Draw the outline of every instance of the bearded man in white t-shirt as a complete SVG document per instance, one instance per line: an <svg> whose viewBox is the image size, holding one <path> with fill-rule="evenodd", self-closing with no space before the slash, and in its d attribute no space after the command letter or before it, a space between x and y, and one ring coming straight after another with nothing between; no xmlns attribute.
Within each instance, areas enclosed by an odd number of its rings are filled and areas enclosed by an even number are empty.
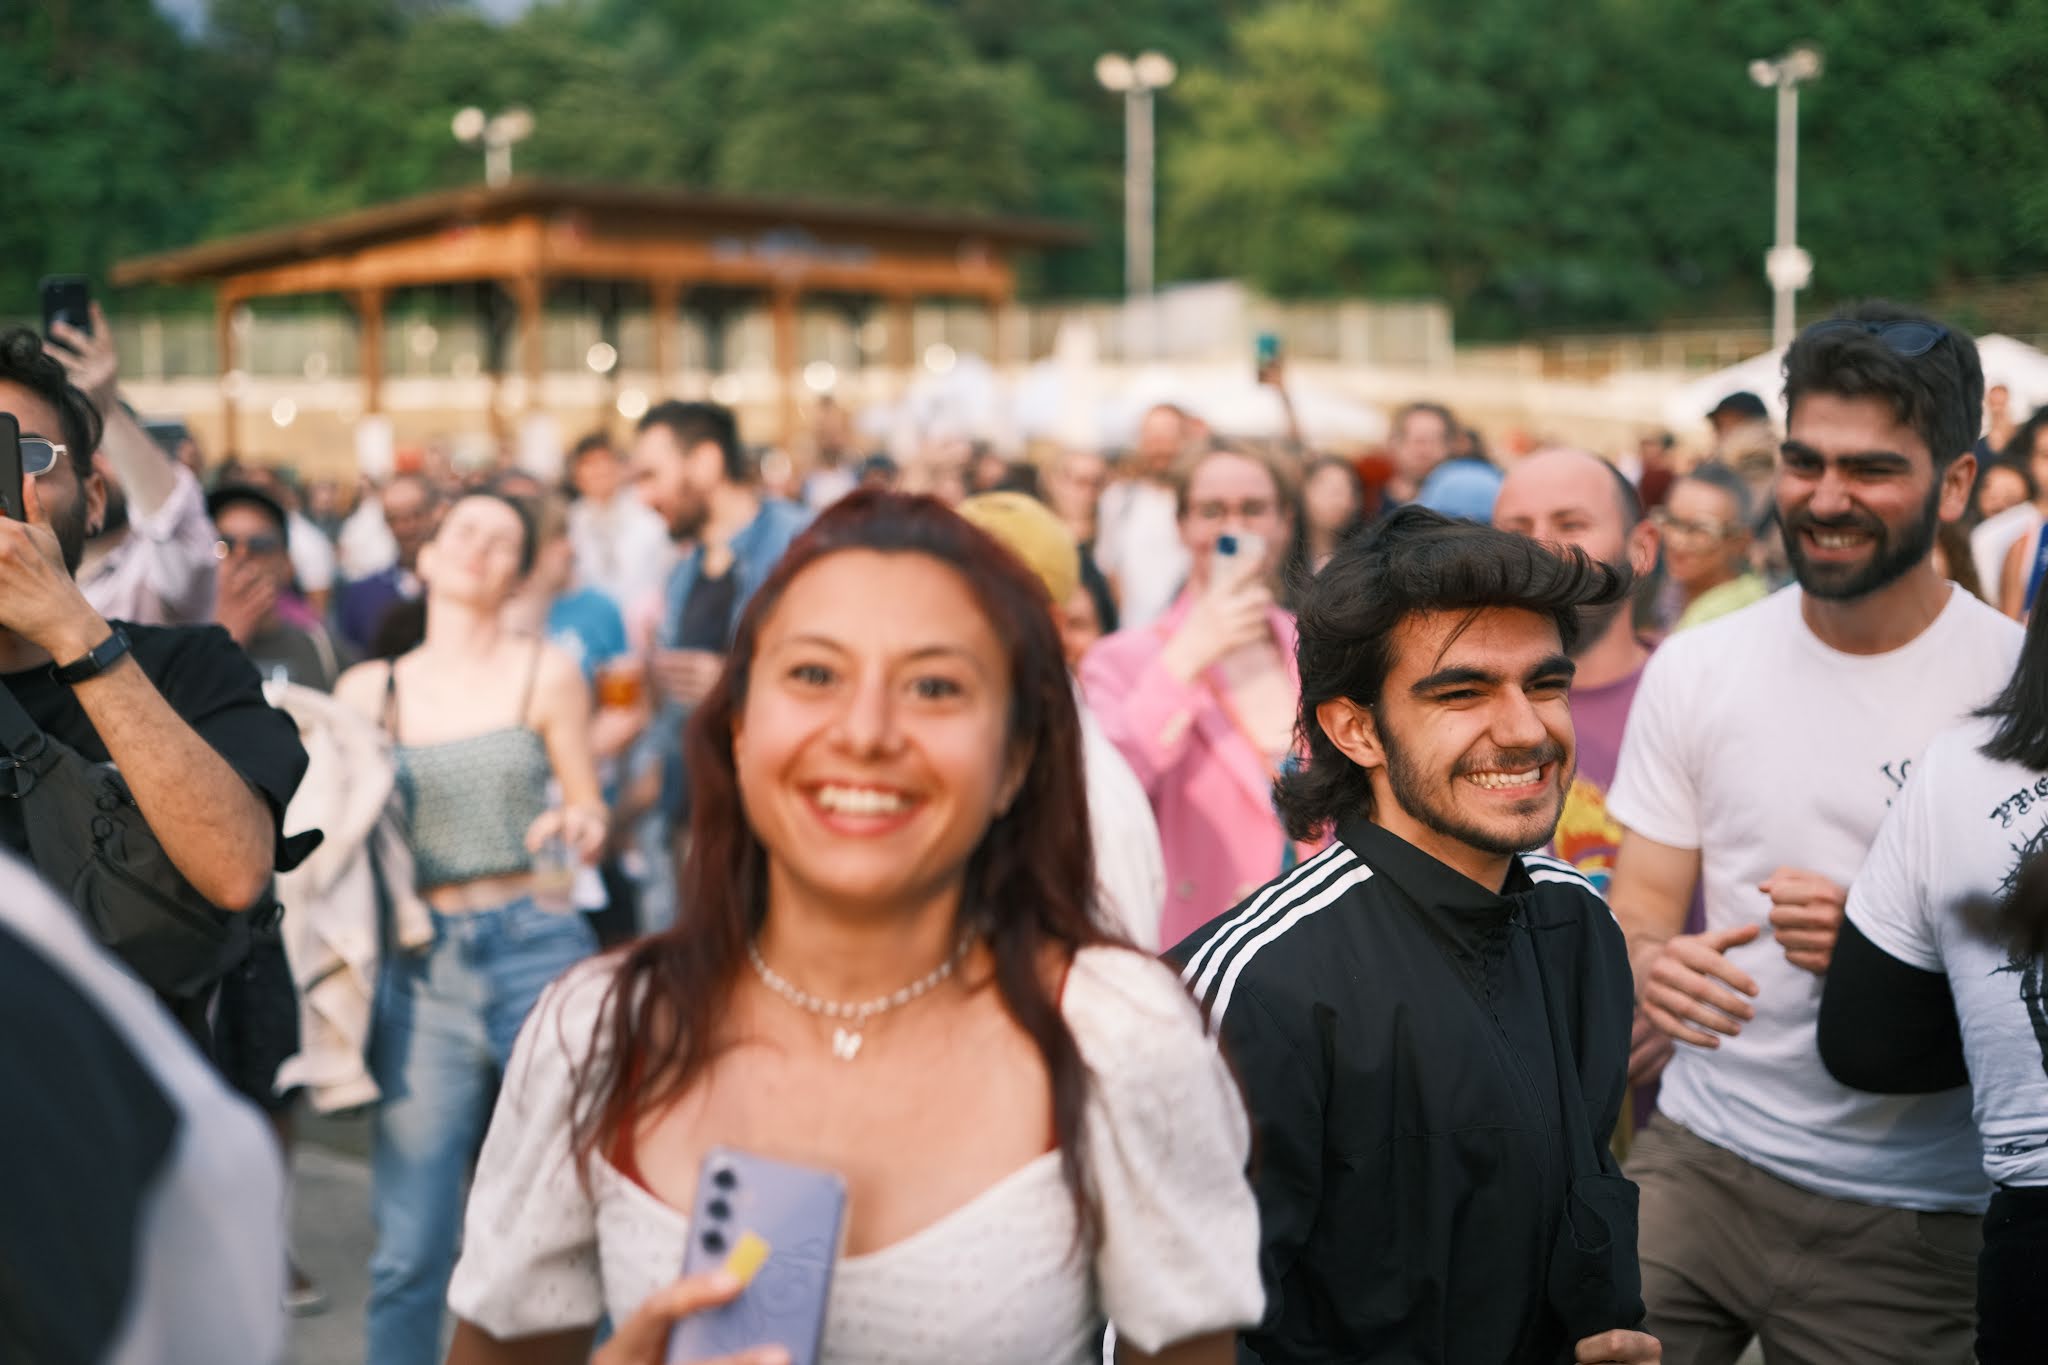
<svg viewBox="0 0 2048 1365"><path fill-rule="evenodd" d="M1753 607L1672 638L1650 661L1636 697L1608 809L1626 829L1609 898L1627 934L1640 1003L1653 1024L1681 1043L1626 1169L1642 1188L1640 1252L1649 1323L1673 1363L1732 1364L1755 1334L1771 1362L1920 1365L1970 1360L1975 1261L1987 1191L1966 1088L1908 1099L1851 1092L1824 1070L1814 1041L1817 1008L1850 885L1913 761L1933 736L1987 701L2012 673L2021 634L2008 620L1939 576L1930 559L1938 523L1962 515L1973 480L1983 381L1974 343L1965 333L1889 304L1867 304L1805 330L1786 355L1787 433L1774 491L1796 583ZM1706 931L1683 933L1687 904L1704 882Z"/></svg>

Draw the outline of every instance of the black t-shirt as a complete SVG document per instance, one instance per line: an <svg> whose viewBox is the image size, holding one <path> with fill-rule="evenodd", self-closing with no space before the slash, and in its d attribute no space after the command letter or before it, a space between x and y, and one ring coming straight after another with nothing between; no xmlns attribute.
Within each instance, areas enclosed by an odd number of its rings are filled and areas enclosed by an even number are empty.
<svg viewBox="0 0 2048 1365"><path fill-rule="evenodd" d="M242 778L264 796L278 825L281 852L283 813L305 773L308 760L292 720L265 702L260 677L246 655L221 627L156 627L119 623L131 640L134 659L169 704ZM71 687L57 681L45 665L0 676L2 682L45 733L65 743L90 761L103 762L111 758ZM0 843L27 856L26 837L18 809L13 801L0 800Z"/></svg>
<svg viewBox="0 0 2048 1365"><path fill-rule="evenodd" d="M694 583L684 602L678 633L678 648L723 654L730 646L738 584L734 566L729 565L725 573L716 578L700 575Z"/></svg>

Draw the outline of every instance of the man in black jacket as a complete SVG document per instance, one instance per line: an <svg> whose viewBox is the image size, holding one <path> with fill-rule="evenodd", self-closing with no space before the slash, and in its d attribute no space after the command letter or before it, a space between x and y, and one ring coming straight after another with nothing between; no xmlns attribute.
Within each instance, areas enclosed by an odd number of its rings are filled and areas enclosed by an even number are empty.
<svg viewBox="0 0 2048 1365"><path fill-rule="evenodd" d="M1241 1362L1656 1362L1658 1343L1634 1329L1643 1315L1635 1253L1634 1194L1605 1146L1623 1101L1633 996L1623 937L1598 896L1570 865L1526 853L1549 841L1573 774L1575 749L1568 697L1580 611L1619 601L1626 585L1612 569L1511 534L1408 507L1342 548L1312 586L1300 617L1301 722L1309 763L1277 789L1295 837L1335 833L1330 846L1173 950L1243 1081L1253 1124L1268 1314L1240 1343Z"/></svg>

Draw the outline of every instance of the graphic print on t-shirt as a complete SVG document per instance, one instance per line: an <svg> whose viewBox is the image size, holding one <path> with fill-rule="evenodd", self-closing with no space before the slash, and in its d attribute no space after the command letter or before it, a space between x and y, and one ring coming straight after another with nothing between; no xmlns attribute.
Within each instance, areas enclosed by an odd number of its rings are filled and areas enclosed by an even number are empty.
<svg viewBox="0 0 2048 1365"><path fill-rule="evenodd" d="M1570 863L1589 880L1603 898L1607 895L1623 830L1621 825L1608 812L1605 791L1582 775L1575 775L1566 797L1552 843L1557 856Z"/></svg>
<svg viewBox="0 0 2048 1365"><path fill-rule="evenodd" d="M2005 965L1995 969L1995 974L2018 974L2019 994L2041 1054L2044 1073L2048 1073L2048 981L2043 980L2048 967L2041 956L2021 957L2016 951L2008 950ZM2022 868L2029 859L2048 851L2048 817L2044 817L2040 828L2030 837L2013 845L2014 861L2001 881L1997 894L2002 899L2012 894ZM2024 788L1993 811L1995 819L2015 802L2026 803L2032 799ZM2048 786L2048 777L2041 783Z"/></svg>

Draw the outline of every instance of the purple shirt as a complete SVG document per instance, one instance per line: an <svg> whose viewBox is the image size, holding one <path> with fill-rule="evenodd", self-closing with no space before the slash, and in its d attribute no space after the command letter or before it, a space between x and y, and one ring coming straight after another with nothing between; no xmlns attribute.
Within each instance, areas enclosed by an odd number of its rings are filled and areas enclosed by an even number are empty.
<svg viewBox="0 0 2048 1365"><path fill-rule="evenodd" d="M1622 830L1606 809L1606 793L1616 773L1625 725L1643 672L1640 668L1620 680L1597 687L1576 687L1569 694L1577 742L1577 769L1553 840L1554 852L1584 874L1603 896L1608 892Z"/></svg>

